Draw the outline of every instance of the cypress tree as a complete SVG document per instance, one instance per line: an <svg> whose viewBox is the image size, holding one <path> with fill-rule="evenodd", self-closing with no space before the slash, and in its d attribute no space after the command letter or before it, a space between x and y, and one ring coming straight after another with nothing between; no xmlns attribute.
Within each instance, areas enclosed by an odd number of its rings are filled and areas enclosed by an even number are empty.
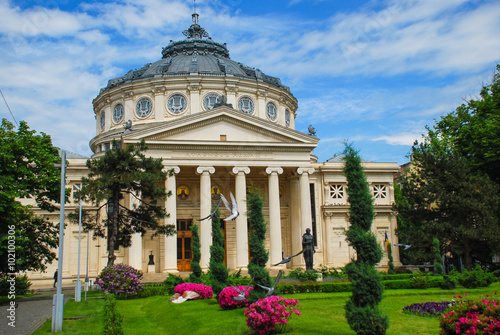
<svg viewBox="0 0 500 335"><path fill-rule="evenodd" d="M344 174L348 182L347 192L350 204L349 217L350 226L346 233L348 243L356 250L356 257L345 268L352 285L352 295L345 307L347 320L352 330L359 334L380 335L385 334L389 324L388 317L379 311L378 305L382 299L383 287L380 275L374 266L381 261L383 253L381 247L377 242L376 237L371 231L371 227L374 216L373 199L363 170L358 152L347 142L344 152L345 156Z"/></svg>
<svg viewBox="0 0 500 335"><path fill-rule="evenodd" d="M439 239L435 238L434 238L432 243L433 245L434 254L435 258L434 267L434 273L437 274L442 275L443 273L443 268L441 264L441 259L440 248Z"/></svg>
<svg viewBox="0 0 500 335"><path fill-rule="evenodd" d="M195 283L201 283L202 270L200 266L201 254L200 250L201 246L200 243L199 230L198 232L199 227L197 224L193 224L190 229L192 233L192 254L191 267L192 273L189 277L189 281Z"/></svg>
<svg viewBox="0 0 500 335"><path fill-rule="evenodd" d="M266 222L265 222L262 210L263 204L263 197L258 189L251 187L251 191L247 195L247 205L248 219L251 225L249 241L250 254L252 258L249 264L248 268L250 276L254 278L255 283L269 287L271 286L271 280L268 272L265 267L269 257L264 245L266 230ZM267 292L256 284L254 290L250 291L248 299L250 302L254 302L265 296Z"/></svg>
<svg viewBox="0 0 500 335"><path fill-rule="evenodd" d="M228 278L228 270L224 263L225 254L224 247L224 238L221 227L220 217L219 211L217 211L217 215L212 219L212 236L213 240L212 244L210 248L210 259L209 263L210 277L212 288L215 296L218 297L219 294L224 288Z"/></svg>

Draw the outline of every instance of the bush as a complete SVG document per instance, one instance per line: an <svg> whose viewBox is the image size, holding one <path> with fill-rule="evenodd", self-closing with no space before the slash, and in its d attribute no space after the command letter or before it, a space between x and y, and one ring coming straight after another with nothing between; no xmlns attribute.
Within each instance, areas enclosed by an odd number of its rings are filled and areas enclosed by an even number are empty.
<svg viewBox="0 0 500 335"><path fill-rule="evenodd" d="M116 302L114 294L106 294L105 298L104 315L104 329L103 331L104 335L123 335L124 333L122 328L122 324L123 318L121 314L119 314L116 308Z"/></svg>
<svg viewBox="0 0 500 335"><path fill-rule="evenodd" d="M465 270L463 274L456 277L459 283L459 284L467 288L488 287L494 280L494 276L493 274L483 270L478 264L474 269L470 271Z"/></svg>
<svg viewBox="0 0 500 335"><path fill-rule="evenodd" d="M260 334L270 334L272 333L281 334L286 332L286 327L293 313L301 317L301 315L297 308L299 309L298 300L294 299L286 299L282 297L273 296L261 299L254 303L247 309L246 309L244 314L247 318L247 326L254 331Z"/></svg>
<svg viewBox="0 0 500 335"><path fill-rule="evenodd" d="M183 283L178 285L177 285L174 290L175 293L178 293L182 295L185 291L193 291L200 294L200 296L194 299L211 299L213 296L213 292L211 287L203 284L191 283Z"/></svg>
<svg viewBox="0 0 500 335"><path fill-rule="evenodd" d="M411 279L415 276L413 273L409 273L391 274L386 274L382 273L382 279L383 281L388 280L396 280Z"/></svg>
<svg viewBox="0 0 500 335"><path fill-rule="evenodd" d="M303 269L299 268L297 268L290 272L287 277L290 278L295 278L303 282L308 281L315 281L319 278L319 274L311 270L310 270L303 272Z"/></svg>
<svg viewBox="0 0 500 335"><path fill-rule="evenodd" d="M184 279L180 276L171 274L169 273L167 278L164 280L163 285L167 286L168 287L174 287L180 284L184 283Z"/></svg>
<svg viewBox="0 0 500 335"><path fill-rule="evenodd" d="M20 276L3 276L0 280L0 296L8 296L13 294L14 291L14 295L24 295L28 293L29 289L32 284L28 279L27 274Z"/></svg>
<svg viewBox="0 0 500 335"><path fill-rule="evenodd" d="M457 288L456 287L456 281L451 277L447 275L446 275L444 276L443 277L443 281L440 287L445 290L449 290Z"/></svg>
<svg viewBox="0 0 500 335"><path fill-rule="evenodd" d="M496 299L492 299L487 296L487 299L483 299L475 301L462 301L458 302L442 316L440 321L441 329L441 334L496 334L500 333L500 302Z"/></svg>
<svg viewBox="0 0 500 335"><path fill-rule="evenodd" d="M232 298L241 294L231 286L228 286L223 289L219 295L218 303L221 308L225 310L236 309L244 307L248 307L249 303L248 300L237 301ZM247 286L235 286L241 291L247 290ZM251 286L245 294L245 297L248 297L251 290L254 290Z"/></svg>
<svg viewBox="0 0 500 335"><path fill-rule="evenodd" d="M101 289L113 294L119 294L123 293L125 294L136 295L143 290L143 286L141 280L143 276L143 272L125 264L119 263L104 268L97 278L96 283Z"/></svg>
<svg viewBox="0 0 500 335"><path fill-rule="evenodd" d="M325 266L320 264L320 267L318 271L319 272L322 274L323 278L329 277L338 278L347 278L347 275L342 272L343 271L338 271L338 270L332 267L333 268L329 268Z"/></svg>

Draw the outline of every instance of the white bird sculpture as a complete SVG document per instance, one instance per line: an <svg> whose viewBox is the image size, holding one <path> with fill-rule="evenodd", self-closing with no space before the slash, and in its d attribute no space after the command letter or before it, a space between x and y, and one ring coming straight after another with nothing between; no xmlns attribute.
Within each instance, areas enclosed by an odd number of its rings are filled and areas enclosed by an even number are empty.
<svg viewBox="0 0 500 335"><path fill-rule="evenodd" d="M282 270L279 270L279 272L273 284L270 288L262 285L258 284L257 285L264 289L268 291L266 295L266 297L268 297L274 294L276 284L279 282L282 275Z"/></svg>
<svg viewBox="0 0 500 335"><path fill-rule="evenodd" d="M285 264L291 261L291 258L295 257L303 253L304 251L304 249L302 250L298 253L294 255L290 256L288 256L284 258L278 263L271 265L273 266L277 266L283 264Z"/></svg>
<svg viewBox="0 0 500 335"><path fill-rule="evenodd" d="M232 286L235 290L239 292L239 295L234 297L233 296L233 300L238 301L242 301L247 299L245 296L246 293L250 287L250 284L253 282L254 278L253 276L251 280L248 284L248 285L245 290L241 291L236 287L233 284Z"/></svg>
<svg viewBox="0 0 500 335"><path fill-rule="evenodd" d="M222 195L221 193L221 198L218 203L213 212L207 216L197 221L203 221L209 219L213 219L216 215L219 208L222 202Z"/></svg>
<svg viewBox="0 0 500 335"><path fill-rule="evenodd" d="M238 209L237 208L237 204L233 194L230 191L231 205L229 202L224 196L221 192L221 194L220 196L226 208L231 212L230 216L222 220L227 221L232 220L237 218L239 215Z"/></svg>

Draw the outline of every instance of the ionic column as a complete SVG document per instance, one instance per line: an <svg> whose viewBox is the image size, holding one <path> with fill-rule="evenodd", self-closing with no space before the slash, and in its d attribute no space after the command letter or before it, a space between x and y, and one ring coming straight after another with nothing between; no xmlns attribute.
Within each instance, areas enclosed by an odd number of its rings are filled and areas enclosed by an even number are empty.
<svg viewBox="0 0 500 335"><path fill-rule="evenodd" d="M312 233L311 205L310 190L309 178L309 174L315 173L313 168L298 168L296 172L300 175L299 179L300 191L300 205L302 234L304 234L307 228L310 228Z"/></svg>
<svg viewBox="0 0 500 335"><path fill-rule="evenodd" d="M280 262L282 259L281 226L280 210L279 187L279 179L278 175L283 173L283 169L280 167L269 167L264 171L268 174L269 192L269 210L270 232L270 263L273 264Z"/></svg>
<svg viewBox="0 0 500 335"><path fill-rule="evenodd" d="M131 245L128 249L129 257L129 265L135 268L135 269L142 270L142 237L141 233L134 233L131 237ZM130 194L130 207L133 208L133 206L140 206L140 201L141 194L135 195Z"/></svg>
<svg viewBox="0 0 500 335"><path fill-rule="evenodd" d="M170 215L165 220L165 225L172 225L176 226L177 217L176 212L176 201L177 197L176 192L176 174L180 173L180 168L176 166L163 167L163 171L167 173L167 177L165 183L166 192L171 192L171 196L165 200L165 206L166 212ZM171 236L165 236L164 268L161 272L178 273L177 264L177 235L175 234Z"/></svg>
<svg viewBox="0 0 500 335"><path fill-rule="evenodd" d="M211 207L212 203L211 198L211 180L210 175L215 172L215 167L198 167L196 171L200 176L200 218L208 216L211 212ZM203 271L208 268L210 257L210 247L212 243L211 224L211 220L200 222L200 234L201 256L200 265Z"/></svg>
<svg viewBox="0 0 500 335"><path fill-rule="evenodd" d="M231 170L235 175L235 195L240 214L236 219L236 267L246 270L248 265L248 235L247 222L246 199L246 174L250 173L250 167L235 167Z"/></svg>

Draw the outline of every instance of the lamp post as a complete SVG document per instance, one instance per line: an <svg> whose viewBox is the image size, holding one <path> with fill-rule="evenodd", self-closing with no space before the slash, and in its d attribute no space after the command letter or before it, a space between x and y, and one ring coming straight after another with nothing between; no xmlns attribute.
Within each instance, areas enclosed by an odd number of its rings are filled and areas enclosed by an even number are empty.
<svg viewBox="0 0 500 335"><path fill-rule="evenodd" d="M63 254L64 237L65 199L65 183L66 161L66 154L64 150L61 150L61 182L60 205L59 241L58 271L57 284L57 294L53 296L52 321L51 332L57 332L62 331L64 308L64 296L62 293L62 276Z"/></svg>
<svg viewBox="0 0 500 335"><path fill-rule="evenodd" d="M89 258L89 244L90 234L90 230L88 230L87 233L87 250L86 265L86 269L85 288L85 302L87 298L87 292L89 289L89 278L88 274Z"/></svg>
<svg viewBox="0 0 500 335"><path fill-rule="evenodd" d="M75 284L75 302L80 302L81 300L81 291L80 270L81 248L81 240L82 218L82 199L80 199L79 204L79 225L78 246L78 255L77 276L77 280Z"/></svg>

